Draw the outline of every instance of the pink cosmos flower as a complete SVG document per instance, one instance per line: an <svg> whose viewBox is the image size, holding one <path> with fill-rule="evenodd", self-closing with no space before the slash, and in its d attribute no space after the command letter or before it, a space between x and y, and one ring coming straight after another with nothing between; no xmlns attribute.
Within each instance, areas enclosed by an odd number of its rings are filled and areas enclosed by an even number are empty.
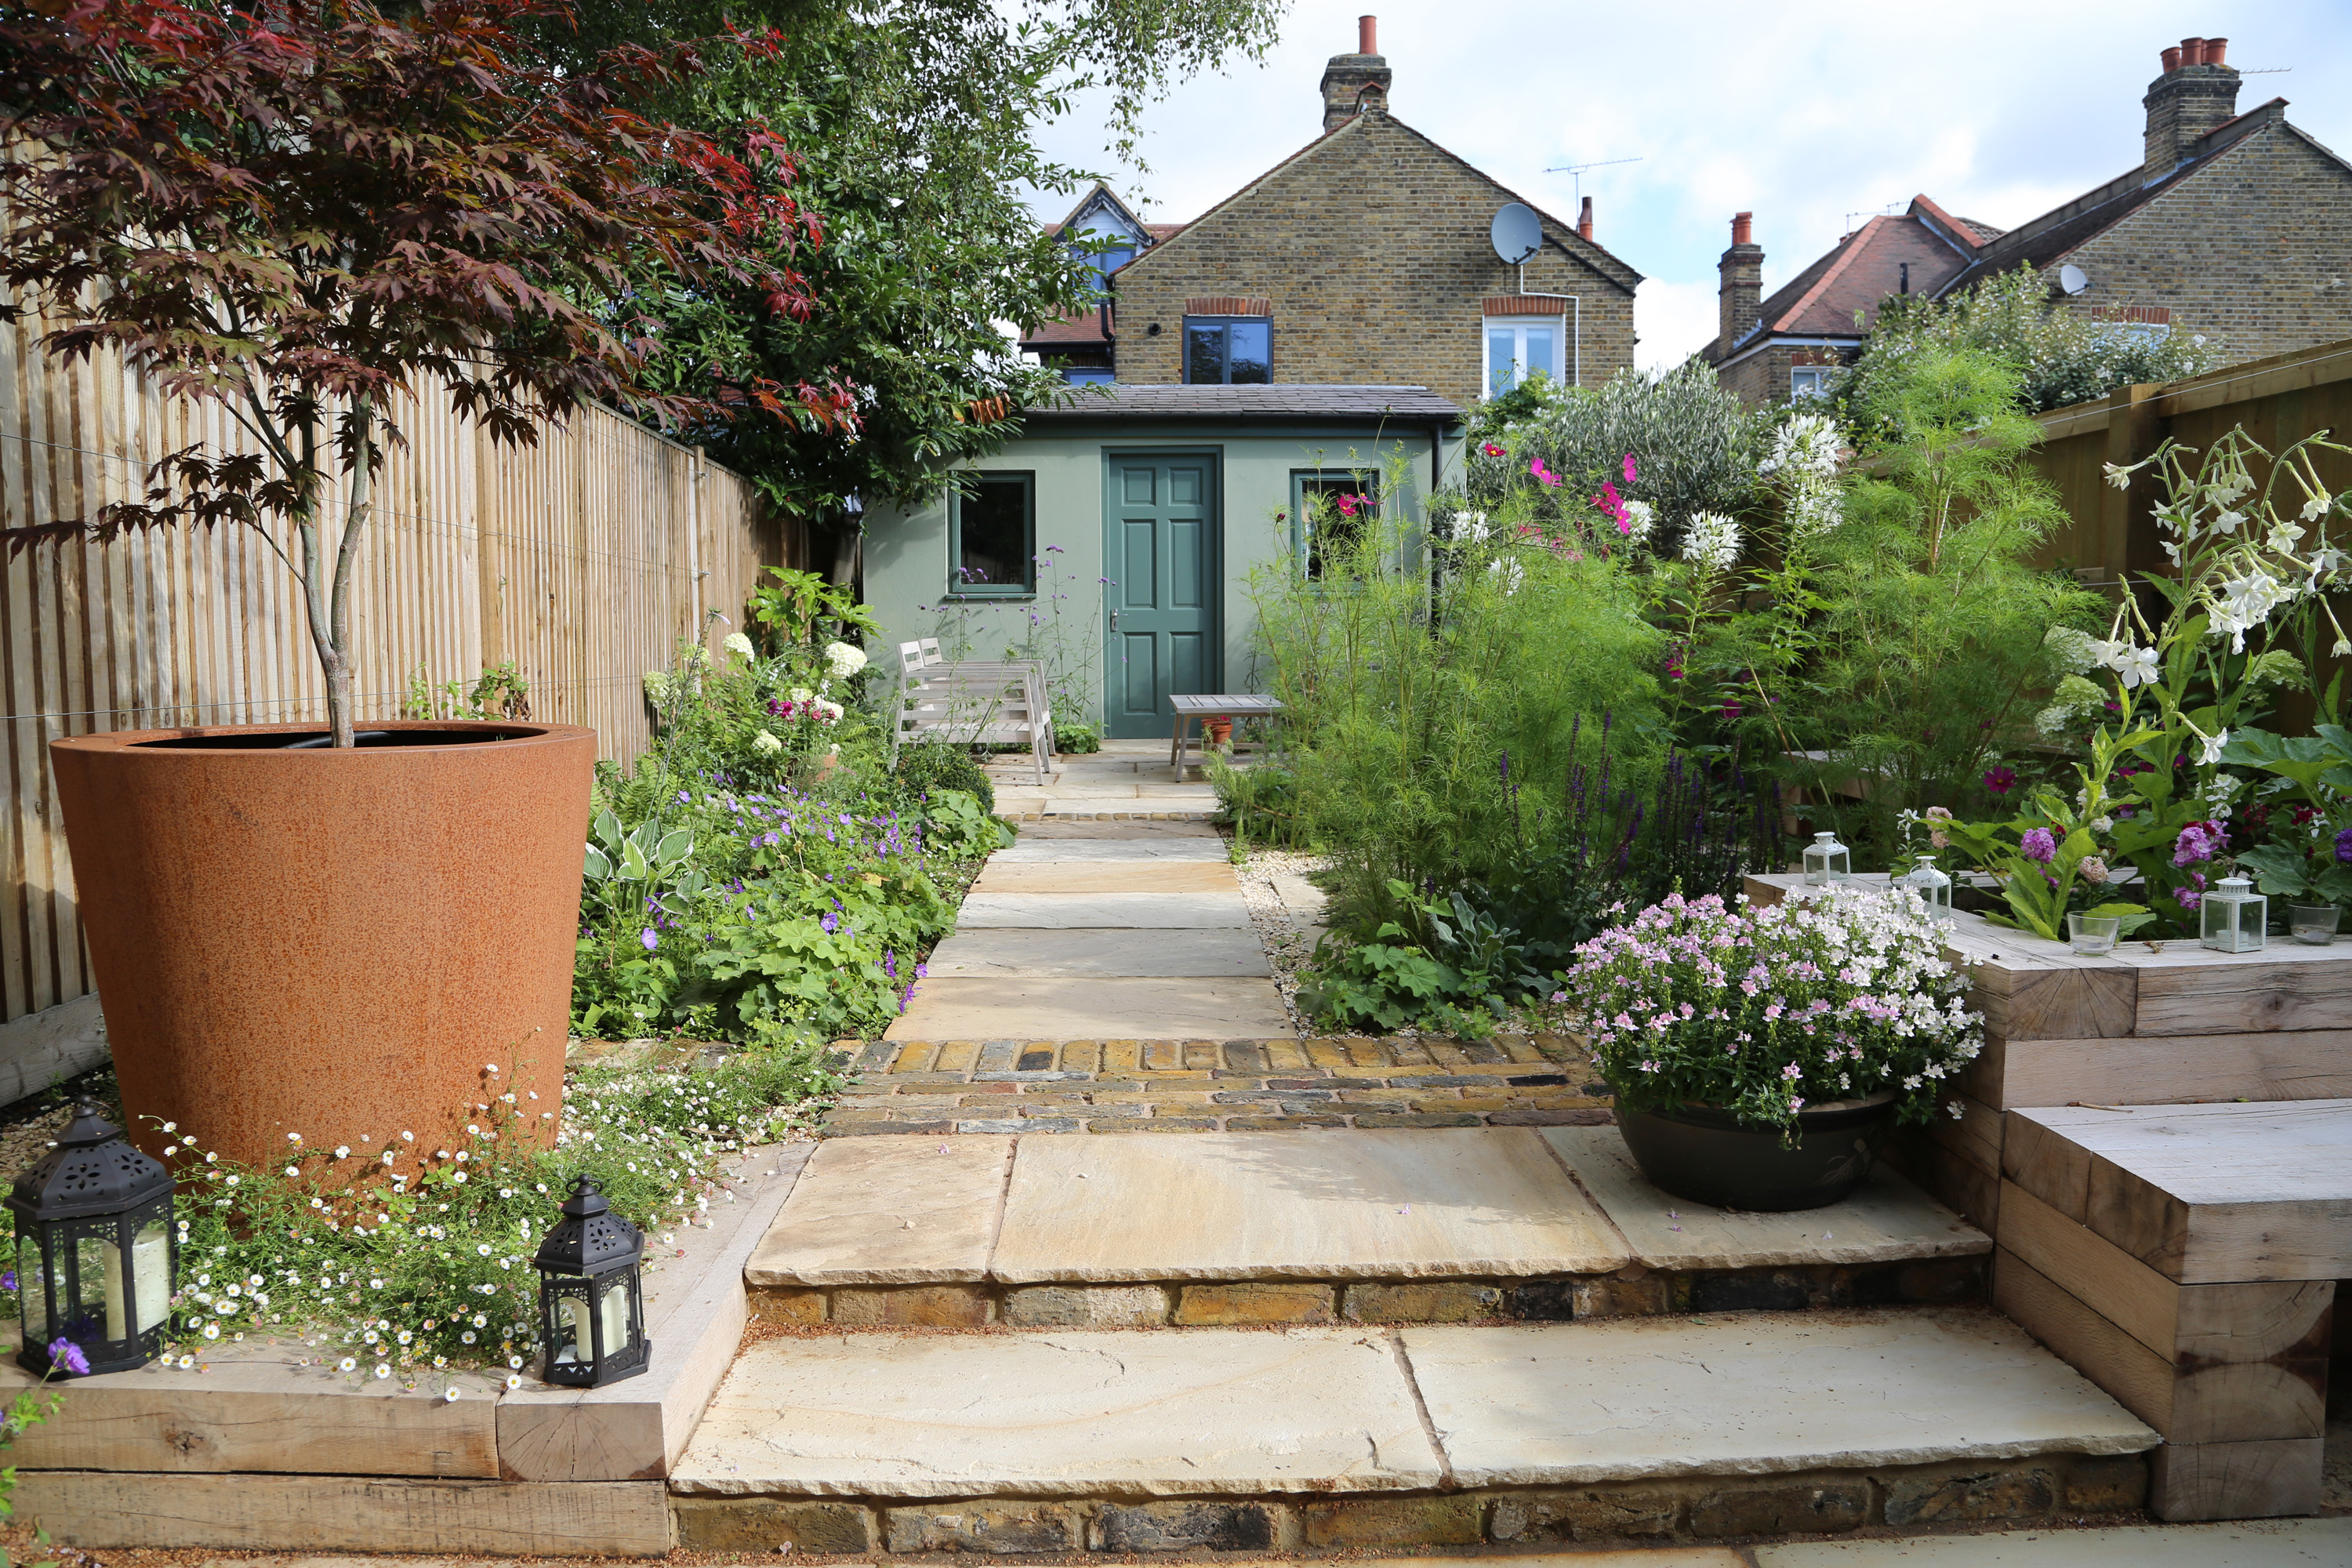
<svg viewBox="0 0 2352 1568"><path fill-rule="evenodd" d="M1501 457L1506 455L1505 448L1492 442L1486 442L1482 444L1481 451L1488 457Z"/></svg>
<svg viewBox="0 0 2352 1568"><path fill-rule="evenodd" d="M1622 471L1625 481L1629 486L1637 482L1637 471L1634 458L1628 452L1622 458Z"/></svg>
<svg viewBox="0 0 2352 1568"><path fill-rule="evenodd" d="M1564 481L1547 468L1538 457L1530 461L1529 473L1547 488L1558 489Z"/></svg>
<svg viewBox="0 0 2352 1568"><path fill-rule="evenodd" d="M1627 527L1625 509L1612 481L1604 480L1601 494L1589 498L1590 503L1618 524L1622 532Z"/></svg>

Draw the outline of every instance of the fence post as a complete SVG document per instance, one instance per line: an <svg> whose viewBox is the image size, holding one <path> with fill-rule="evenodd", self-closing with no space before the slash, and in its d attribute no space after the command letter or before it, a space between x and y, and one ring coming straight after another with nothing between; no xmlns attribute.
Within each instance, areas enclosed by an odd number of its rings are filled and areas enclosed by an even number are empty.
<svg viewBox="0 0 2352 1568"><path fill-rule="evenodd" d="M2101 564L2106 575L2127 584L2137 574L2163 572L2168 563L2161 551L2153 521L2152 503L2157 486L2150 477L2141 476L2126 489L2101 487ZM2166 387L2157 384L2137 384L2118 388L2110 395L2105 462L2121 468L2138 463L2153 453L2165 436L2164 421L2158 417L2158 398Z"/></svg>

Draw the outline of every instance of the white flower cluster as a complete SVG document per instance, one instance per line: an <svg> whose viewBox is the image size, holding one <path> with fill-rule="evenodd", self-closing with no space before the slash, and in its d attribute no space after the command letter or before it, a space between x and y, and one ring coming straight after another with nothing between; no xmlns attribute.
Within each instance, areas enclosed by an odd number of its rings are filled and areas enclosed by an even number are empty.
<svg viewBox="0 0 2352 1568"><path fill-rule="evenodd" d="M823 651L831 678L836 679L845 679L864 669L868 662L867 656L859 648L845 642L835 641L828 644Z"/></svg>
<svg viewBox="0 0 2352 1568"><path fill-rule="evenodd" d="M1757 469L1761 476L1778 478L1788 490L1787 517L1791 539L1811 537L1835 529L1843 520L1843 498L1839 477L1846 435L1833 416L1806 413L1791 418L1774 433L1772 446Z"/></svg>
<svg viewBox="0 0 2352 1568"><path fill-rule="evenodd" d="M1654 531L1655 523L1655 510L1650 503L1638 500L1627 500L1622 502L1622 515L1621 525L1622 537L1632 543L1645 543Z"/></svg>
<svg viewBox="0 0 2352 1568"><path fill-rule="evenodd" d="M740 658L751 659L756 656L756 649L748 636L739 631L730 634L723 639L722 646L724 650Z"/></svg>
<svg viewBox="0 0 2352 1568"><path fill-rule="evenodd" d="M1741 536L1736 521L1711 511L1694 512L1686 526L1681 552L1683 560L1711 570L1727 570L1738 561Z"/></svg>

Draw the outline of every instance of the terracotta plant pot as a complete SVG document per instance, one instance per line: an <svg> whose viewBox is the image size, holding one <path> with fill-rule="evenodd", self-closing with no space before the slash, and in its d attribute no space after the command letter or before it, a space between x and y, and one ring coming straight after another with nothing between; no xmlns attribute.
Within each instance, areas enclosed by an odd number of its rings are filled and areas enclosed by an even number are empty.
<svg viewBox="0 0 2352 1568"><path fill-rule="evenodd" d="M1785 1146L1778 1127L1746 1125L1717 1107L1693 1103L1645 1111L1619 1107L1615 1116L1622 1135L1646 1179L1667 1193L1711 1206L1754 1211L1791 1211L1820 1207L1843 1200L1866 1179L1900 1110L1894 1090L1862 1099L1800 1109L1795 1146Z"/></svg>
<svg viewBox="0 0 2352 1568"><path fill-rule="evenodd" d="M1206 719L1202 721L1206 737L1210 744L1219 747L1229 746L1232 739L1234 721L1230 717L1214 717Z"/></svg>
<svg viewBox="0 0 2352 1568"><path fill-rule="evenodd" d="M295 1131L313 1149L346 1142L373 1151L411 1131L428 1150L511 1089L524 1135L551 1142L558 1125L595 738L586 728L524 723L365 721L389 739L354 750L281 750L278 736L319 732L311 724L94 733L51 744L78 893L131 1139L157 1155L165 1119L226 1160L262 1165L283 1156Z"/></svg>

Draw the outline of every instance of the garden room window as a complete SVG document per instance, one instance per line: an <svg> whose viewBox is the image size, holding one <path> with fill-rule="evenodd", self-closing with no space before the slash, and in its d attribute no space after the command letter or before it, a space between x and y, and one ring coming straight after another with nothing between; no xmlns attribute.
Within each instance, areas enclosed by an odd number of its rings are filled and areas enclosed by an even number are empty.
<svg viewBox="0 0 2352 1568"><path fill-rule="evenodd" d="M1487 318L1485 322L1485 384L1487 397L1497 396L1512 390L1535 373L1541 372L1557 382L1563 378L1561 355L1565 333L1558 317L1534 317L1520 319Z"/></svg>
<svg viewBox="0 0 2352 1568"><path fill-rule="evenodd" d="M1305 574L1309 581L1323 582L1331 570L1331 560L1362 539L1379 500L1379 477L1374 473L1345 470L1294 470L1292 477L1292 538Z"/></svg>
<svg viewBox="0 0 2352 1568"><path fill-rule="evenodd" d="M1192 384L1266 384L1271 383L1271 321L1263 318L1214 317L1186 317L1184 324L1184 380Z"/></svg>
<svg viewBox="0 0 2352 1568"><path fill-rule="evenodd" d="M960 597L1022 597L1034 594L1035 578L1035 478L1033 472L987 471L960 475L950 500L950 595Z"/></svg>
<svg viewBox="0 0 2352 1568"><path fill-rule="evenodd" d="M1790 372L1790 395L1792 399L1826 396L1829 393L1832 366L1796 366Z"/></svg>

